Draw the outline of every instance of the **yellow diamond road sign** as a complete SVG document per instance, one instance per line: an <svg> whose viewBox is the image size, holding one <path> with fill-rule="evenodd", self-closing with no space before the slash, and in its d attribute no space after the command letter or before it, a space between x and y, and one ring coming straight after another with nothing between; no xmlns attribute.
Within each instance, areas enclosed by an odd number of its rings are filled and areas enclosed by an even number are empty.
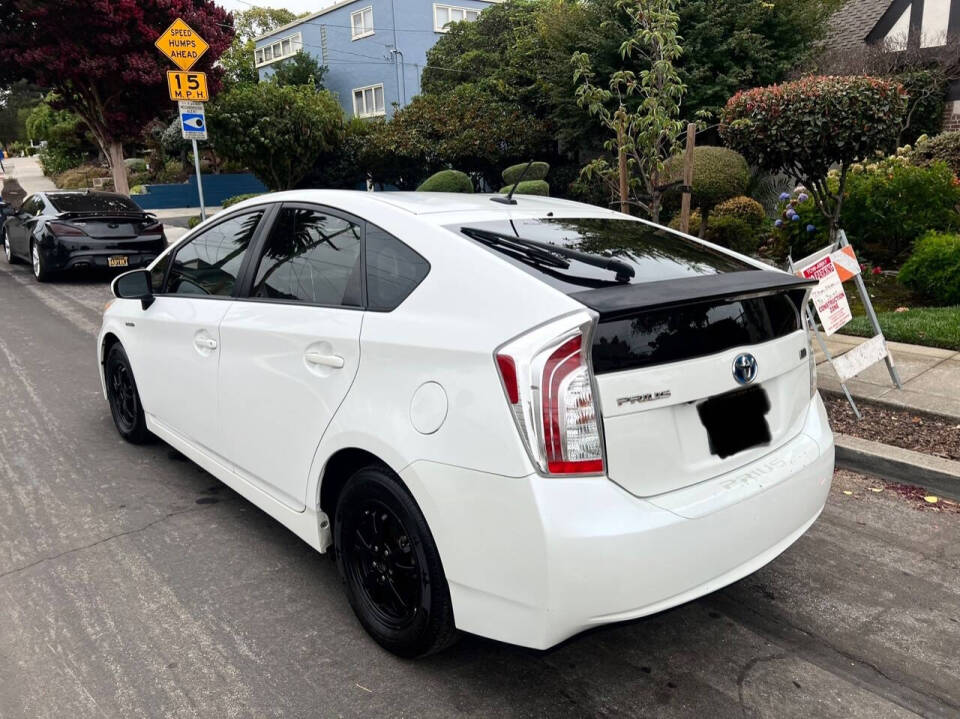
<svg viewBox="0 0 960 719"><path fill-rule="evenodd" d="M209 45L179 17L170 26L157 40L155 45L166 55L182 70L189 70L206 51Z"/></svg>

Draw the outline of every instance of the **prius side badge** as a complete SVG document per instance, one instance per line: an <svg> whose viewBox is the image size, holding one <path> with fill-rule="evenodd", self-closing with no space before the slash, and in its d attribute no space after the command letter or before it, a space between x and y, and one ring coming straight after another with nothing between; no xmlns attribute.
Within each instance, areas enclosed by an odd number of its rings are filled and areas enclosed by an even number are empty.
<svg viewBox="0 0 960 719"><path fill-rule="evenodd" d="M664 390L653 393L648 393L618 398L617 401L617 407L621 406L625 404L637 404L666 399L671 397L671 390Z"/></svg>

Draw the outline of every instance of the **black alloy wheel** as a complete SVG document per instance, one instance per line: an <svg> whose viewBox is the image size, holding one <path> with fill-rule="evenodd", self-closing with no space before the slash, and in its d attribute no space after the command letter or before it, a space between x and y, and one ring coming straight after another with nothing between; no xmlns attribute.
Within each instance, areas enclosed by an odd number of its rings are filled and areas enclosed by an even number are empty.
<svg viewBox="0 0 960 719"><path fill-rule="evenodd" d="M109 349L105 363L104 373L110 410L118 431L123 438L134 444L141 444L149 440L151 435L147 429L143 411L134 376L127 356L122 346L117 342Z"/></svg>
<svg viewBox="0 0 960 719"><path fill-rule="evenodd" d="M340 496L334 520L335 543L338 566L346 584L349 600L362 625L380 645L399 656L414 657L434 653L452 644L457 638L449 592L436 547L422 514L413 499L395 476L381 467L368 467L360 470L349 479Z"/></svg>

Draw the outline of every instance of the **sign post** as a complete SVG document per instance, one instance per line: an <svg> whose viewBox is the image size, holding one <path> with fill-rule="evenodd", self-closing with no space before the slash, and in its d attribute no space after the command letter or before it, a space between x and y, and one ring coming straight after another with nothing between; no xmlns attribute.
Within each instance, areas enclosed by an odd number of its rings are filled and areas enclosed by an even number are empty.
<svg viewBox="0 0 960 719"><path fill-rule="evenodd" d="M201 172L197 140L207 140L207 133L204 107L201 102L179 101L179 107L182 135L184 139L191 140L194 157L202 222L206 219L206 215L201 178Z"/></svg>
<svg viewBox="0 0 960 719"><path fill-rule="evenodd" d="M206 73L189 71L210 46L200 36L181 19L177 18L155 42L156 47L172 61L181 71L167 71L167 81L170 99L178 102L183 139L191 140L194 159L201 216L202 221L206 219L199 152L197 140L208 140L203 102L209 100Z"/></svg>

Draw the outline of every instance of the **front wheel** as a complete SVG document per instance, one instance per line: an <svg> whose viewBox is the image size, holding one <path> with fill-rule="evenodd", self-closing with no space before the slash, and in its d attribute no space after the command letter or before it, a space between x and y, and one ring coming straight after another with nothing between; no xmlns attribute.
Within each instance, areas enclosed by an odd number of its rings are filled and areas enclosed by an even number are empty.
<svg viewBox="0 0 960 719"><path fill-rule="evenodd" d="M3 245L5 258L8 264L17 264L19 261L13 253L7 228L4 226L3 233Z"/></svg>
<svg viewBox="0 0 960 719"><path fill-rule="evenodd" d="M363 627L384 648L402 657L417 657L441 651L457 639L449 591L436 546L423 516L413 499L395 476L380 467L372 466L357 471L347 482L337 504L334 525L337 564L345 582L350 603Z"/></svg>
<svg viewBox="0 0 960 719"><path fill-rule="evenodd" d="M126 440L134 444L145 444L152 436L147 428L143 410L133 373L128 358L121 344L115 343L108 351L104 366L104 372L108 400L114 422L119 434Z"/></svg>
<svg viewBox="0 0 960 719"><path fill-rule="evenodd" d="M31 259L34 277L39 282L45 282L49 280L51 275L50 271L46 267L42 255L39 250L37 243L34 240L31 244Z"/></svg>

